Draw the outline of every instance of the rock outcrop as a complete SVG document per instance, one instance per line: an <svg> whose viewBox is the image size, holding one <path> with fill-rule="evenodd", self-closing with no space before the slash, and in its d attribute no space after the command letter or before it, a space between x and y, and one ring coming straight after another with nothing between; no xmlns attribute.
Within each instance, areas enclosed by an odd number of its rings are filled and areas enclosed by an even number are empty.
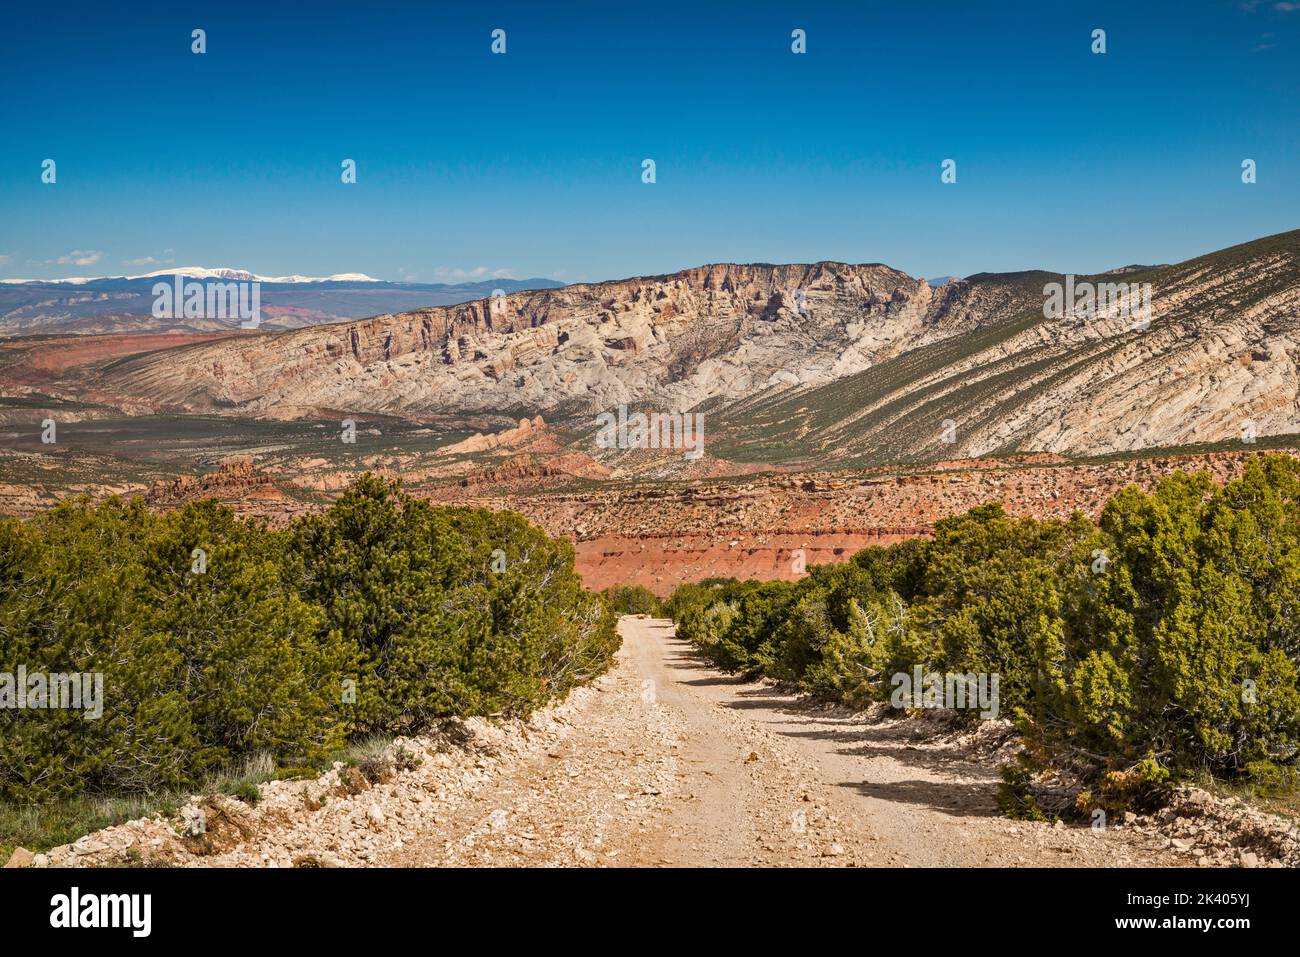
<svg viewBox="0 0 1300 957"><path fill-rule="evenodd" d="M250 457L242 456L223 461L216 472L192 476L181 476L172 480L155 482L144 495L146 504L156 506L176 505L208 498L246 501L250 499L275 500L283 498L283 494L275 485L271 477L257 471Z"/></svg>
<svg viewBox="0 0 1300 957"><path fill-rule="evenodd" d="M532 419L522 418L516 427L492 434L477 433L469 438L438 449L440 455L461 455L508 449L524 444L537 437L546 426L541 416L537 416Z"/></svg>

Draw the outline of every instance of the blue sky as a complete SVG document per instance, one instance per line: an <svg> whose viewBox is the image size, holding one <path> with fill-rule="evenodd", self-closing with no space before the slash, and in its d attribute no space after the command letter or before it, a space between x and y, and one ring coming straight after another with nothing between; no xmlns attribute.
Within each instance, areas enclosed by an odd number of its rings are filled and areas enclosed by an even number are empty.
<svg viewBox="0 0 1300 957"><path fill-rule="evenodd" d="M174 265L236 266L267 275L361 272L392 280L453 281L497 275L584 280L666 272L707 262L880 261L923 276L1034 268L1087 272L1132 262L1174 261L1300 225L1300 2L802 2L436 3L101 3L10 4L0 50L0 276L31 278L132 274ZM1258 183L1241 184L1242 159L1257 160ZM1089 52L1094 27L1108 31L1105 55ZM492 29L506 29L507 54L490 53ZM207 30L207 54L189 52L195 27ZM344 158L357 161L357 184L339 182ZM957 160L957 183L940 183L940 163ZM807 54L789 50L794 28L807 30ZM40 182L45 158L57 160L57 184ZM657 183L640 182L644 158L656 160Z"/></svg>

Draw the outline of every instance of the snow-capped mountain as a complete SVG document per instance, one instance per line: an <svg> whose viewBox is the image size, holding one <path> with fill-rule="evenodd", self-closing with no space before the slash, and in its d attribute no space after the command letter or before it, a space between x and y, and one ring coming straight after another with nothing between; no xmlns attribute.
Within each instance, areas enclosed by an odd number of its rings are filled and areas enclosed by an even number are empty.
<svg viewBox="0 0 1300 957"><path fill-rule="evenodd" d="M261 276L245 270L226 267L212 268L192 266L167 268L139 275L106 277L83 277L43 280L6 279L0 281L9 285L54 284L81 285L102 280L115 279L133 280L177 276L198 279L270 283L275 284L340 282L383 282L360 273L343 273L321 278L296 275L280 277Z"/></svg>
<svg viewBox="0 0 1300 957"><path fill-rule="evenodd" d="M125 277L131 279L150 278L179 275L190 278L205 279L213 279L273 283L367 282L379 282L383 281L358 273L347 273L337 274L326 277L309 277L298 275L279 277L262 276L243 270L229 268L181 267L159 270L138 276Z"/></svg>
<svg viewBox="0 0 1300 957"><path fill-rule="evenodd" d="M154 316L155 288L160 282L171 287L180 276L186 284L207 285L238 282L260 283L261 331L283 329L461 303L490 296L499 289L509 293L525 289L555 288L563 284L551 279L494 279L455 284L381 281L359 273L342 273L323 278L299 276L269 277L234 268L178 267L157 270L146 275L55 280L0 280L0 336L54 332L94 333L175 331L182 332L207 332L238 328L237 321L217 319L163 319Z"/></svg>

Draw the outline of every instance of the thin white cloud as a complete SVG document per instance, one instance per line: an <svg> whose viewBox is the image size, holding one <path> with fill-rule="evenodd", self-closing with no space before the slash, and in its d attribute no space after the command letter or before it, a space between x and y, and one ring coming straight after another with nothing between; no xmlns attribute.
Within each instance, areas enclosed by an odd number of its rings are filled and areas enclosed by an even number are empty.
<svg viewBox="0 0 1300 957"><path fill-rule="evenodd" d="M434 269L433 273L437 281L449 283L454 283L478 281L488 279L511 279L515 278L513 270L506 268L492 268L480 266L469 269L465 269L454 267L440 266Z"/></svg>
<svg viewBox="0 0 1300 957"><path fill-rule="evenodd" d="M4 265L8 264L11 260L11 256L7 254L0 254L0 265Z"/></svg>
<svg viewBox="0 0 1300 957"><path fill-rule="evenodd" d="M145 256L137 259L123 260L123 265L134 266L165 265L174 264L175 260L173 254L175 250L167 249L162 252L158 258L152 255Z"/></svg>
<svg viewBox="0 0 1300 957"><path fill-rule="evenodd" d="M1274 4L1273 9L1278 12L1293 12L1300 11L1300 2L1294 2L1294 0L1282 0L1282 2L1278 2Z"/></svg>
<svg viewBox="0 0 1300 957"><path fill-rule="evenodd" d="M75 250L54 260L46 260L45 265L70 265L83 266L92 265L100 261L104 255L102 251L80 250Z"/></svg>

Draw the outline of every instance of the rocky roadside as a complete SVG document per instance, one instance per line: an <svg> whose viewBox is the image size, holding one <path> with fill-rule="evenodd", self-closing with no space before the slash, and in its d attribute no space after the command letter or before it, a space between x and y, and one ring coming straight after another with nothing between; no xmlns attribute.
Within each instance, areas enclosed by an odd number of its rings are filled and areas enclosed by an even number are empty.
<svg viewBox="0 0 1300 957"><path fill-rule="evenodd" d="M192 867L344 867L369 865L441 819L463 813L471 795L503 770L554 747L570 732L573 720L582 713L607 676L588 687L576 689L565 702L534 714L528 721L494 722L482 719L447 722L439 734L394 741L382 758L355 766L338 763L318 779L307 781L273 781L262 784L255 807L228 795L195 795L175 819L158 815L107 828L39 855L18 850L9 866L92 867L151 866Z"/></svg>
<svg viewBox="0 0 1300 957"><path fill-rule="evenodd" d="M1126 823L1136 831L1157 835L1166 841L1169 848L1197 866L1300 867L1300 823L1259 810L1238 797L1219 797L1199 788L1187 786L1178 789L1170 803L1151 817L1125 816Z"/></svg>

